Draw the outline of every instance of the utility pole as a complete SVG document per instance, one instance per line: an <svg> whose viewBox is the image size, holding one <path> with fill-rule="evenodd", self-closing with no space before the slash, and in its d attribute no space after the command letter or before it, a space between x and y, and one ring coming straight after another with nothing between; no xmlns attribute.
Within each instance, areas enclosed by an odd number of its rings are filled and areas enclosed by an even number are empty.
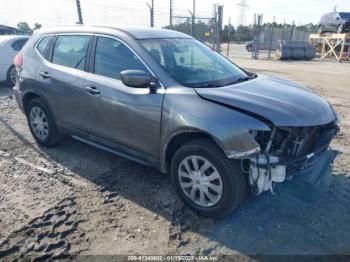
<svg viewBox="0 0 350 262"><path fill-rule="evenodd" d="M290 41L293 41L294 32L295 26L295 22L293 19L292 25L290 39Z"/></svg>
<svg viewBox="0 0 350 262"><path fill-rule="evenodd" d="M217 50L216 43L217 45L217 26L218 18L217 20L218 15L217 8L218 5L217 4L213 4L213 24L212 33L213 49L216 50Z"/></svg>
<svg viewBox="0 0 350 262"><path fill-rule="evenodd" d="M146 3L150 10L150 26L153 27L154 27L154 0L151 0L151 4L147 3Z"/></svg>
<svg viewBox="0 0 350 262"><path fill-rule="evenodd" d="M78 22L76 23L80 24L83 24L82 12L81 7L80 0L76 0L77 11L78 17Z"/></svg>
<svg viewBox="0 0 350 262"><path fill-rule="evenodd" d="M169 20L169 25L171 29L173 25L173 0L170 0L170 13L169 11L170 15Z"/></svg>
<svg viewBox="0 0 350 262"><path fill-rule="evenodd" d="M252 58L255 59L259 59L260 40L261 34L261 29L263 17L263 14L255 14L254 18L255 30L255 34L253 42L253 47Z"/></svg>
<svg viewBox="0 0 350 262"><path fill-rule="evenodd" d="M230 37L231 21L231 17L229 17L228 29L227 36L227 57L229 57L230 41Z"/></svg>
<svg viewBox="0 0 350 262"><path fill-rule="evenodd" d="M273 42L274 28L276 19L274 15L274 17L273 22L271 27L271 31L270 38L269 47L268 58L272 57L271 56L271 51Z"/></svg>
<svg viewBox="0 0 350 262"><path fill-rule="evenodd" d="M193 4L192 15L192 36L196 35L195 34L195 26L196 10L196 0L193 0Z"/></svg>
<svg viewBox="0 0 350 262"><path fill-rule="evenodd" d="M216 35L217 33L216 39L217 43L216 44L216 51L220 53L221 53L221 40L220 38L222 30L223 16L223 5L218 5L217 10L217 24Z"/></svg>

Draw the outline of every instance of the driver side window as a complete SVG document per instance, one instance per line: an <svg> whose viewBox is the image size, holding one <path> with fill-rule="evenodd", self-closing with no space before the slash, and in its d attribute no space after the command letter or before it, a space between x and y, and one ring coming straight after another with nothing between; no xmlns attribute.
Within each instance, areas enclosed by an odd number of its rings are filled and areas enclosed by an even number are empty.
<svg viewBox="0 0 350 262"><path fill-rule="evenodd" d="M98 37L97 42L95 54L94 67L94 73L98 75L104 76L120 80L120 72L127 70L139 70L148 71L146 68L136 55L125 45L118 40L106 37Z"/></svg>

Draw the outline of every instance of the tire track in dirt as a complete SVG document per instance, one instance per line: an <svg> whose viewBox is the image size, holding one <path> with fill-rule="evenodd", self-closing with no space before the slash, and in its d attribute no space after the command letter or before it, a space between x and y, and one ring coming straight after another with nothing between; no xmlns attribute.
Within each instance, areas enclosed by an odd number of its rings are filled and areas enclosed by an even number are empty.
<svg viewBox="0 0 350 262"><path fill-rule="evenodd" d="M80 224L85 221L78 212L75 197L67 197L62 200L55 206L47 210L40 216L33 219L26 225L15 231L8 236L7 239L0 244L0 260L12 260L30 258L34 261L41 261L49 259L61 259L69 257L69 251L71 246L70 241L71 235L75 234Z"/></svg>

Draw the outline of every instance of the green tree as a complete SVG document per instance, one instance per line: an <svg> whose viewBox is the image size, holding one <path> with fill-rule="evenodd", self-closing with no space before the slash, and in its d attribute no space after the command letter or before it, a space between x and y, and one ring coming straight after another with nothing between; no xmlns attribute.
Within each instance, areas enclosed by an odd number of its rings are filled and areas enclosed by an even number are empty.
<svg viewBox="0 0 350 262"><path fill-rule="evenodd" d="M26 22L22 22L22 21L18 23L17 26L18 29L21 33L31 35L33 32L34 31L30 28L28 23Z"/></svg>
<svg viewBox="0 0 350 262"><path fill-rule="evenodd" d="M35 23L32 29L27 22L20 21L17 25L17 27L21 34L30 35L32 35L34 31L39 29L43 26L39 23Z"/></svg>
<svg viewBox="0 0 350 262"><path fill-rule="evenodd" d="M33 31L40 29L42 26L40 23L35 23L34 26Z"/></svg>

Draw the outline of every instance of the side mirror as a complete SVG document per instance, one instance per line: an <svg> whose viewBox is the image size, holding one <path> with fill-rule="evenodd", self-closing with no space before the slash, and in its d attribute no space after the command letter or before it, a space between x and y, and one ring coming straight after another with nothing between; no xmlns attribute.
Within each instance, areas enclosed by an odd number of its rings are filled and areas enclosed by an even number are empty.
<svg viewBox="0 0 350 262"><path fill-rule="evenodd" d="M120 73L122 82L127 86L129 87L142 88L146 88L150 86L152 78L151 74L142 70L125 70Z"/></svg>

